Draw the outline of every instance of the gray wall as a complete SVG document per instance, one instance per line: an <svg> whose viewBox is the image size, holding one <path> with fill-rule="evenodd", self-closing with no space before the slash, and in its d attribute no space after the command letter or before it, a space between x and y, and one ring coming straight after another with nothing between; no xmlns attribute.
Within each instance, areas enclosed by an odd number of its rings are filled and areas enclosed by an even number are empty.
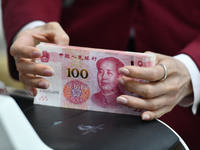
<svg viewBox="0 0 200 150"><path fill-rule="evenodd" d="M6 86L17 88L18 88L24 89L24 86L20 83L18 82L20 81L17 81L11 78L8 70L8 65L7 54L6 50L5 41L3 29L2 24L2 15L1 6L0 8L0 80L4 82ZM1 5L1 0L0 1L0 7Z"/></svg>
<svg viewBox="0 0 200 150"><path fill-rule="evenodd" d="M3 30L2 23L2 15L1 6L0 8L0 51L1 55L3 52L4 54L6 50L5 47L5 42ZM0 0L0 4L1 4L1 0Z"/></svg>

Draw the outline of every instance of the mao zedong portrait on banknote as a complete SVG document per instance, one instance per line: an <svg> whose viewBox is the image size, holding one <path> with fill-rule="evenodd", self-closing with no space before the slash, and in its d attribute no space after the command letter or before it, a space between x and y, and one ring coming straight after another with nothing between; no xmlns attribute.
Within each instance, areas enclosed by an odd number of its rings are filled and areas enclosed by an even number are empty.
<svg viewBox="0 0 200 150"><path fill-rule="evenodd" d="M117 79L122 75L118 73L118 69L124 66L124 64L118 59L114 57L106 57L98 60L96 64L97 70L98 70L97 75L98 87L99 85L100 90L99 92L92 95L91 100L97 105L102 107L106 107L120 105L116 102L116 98L121 95L123 94L120 90L118 86L119 86Z"/></svg>

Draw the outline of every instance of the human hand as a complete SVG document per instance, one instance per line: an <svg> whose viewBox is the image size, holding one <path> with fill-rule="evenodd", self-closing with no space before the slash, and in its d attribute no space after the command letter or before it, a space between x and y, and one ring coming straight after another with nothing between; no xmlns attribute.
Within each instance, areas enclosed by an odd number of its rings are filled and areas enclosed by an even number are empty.
<svg viewBox="0 0 200 150"><path fill-rule="evenodd" d="M133 108L145 109L141 116L143 120L152 120L160 117L173 109L175 105L179 103L183 98L193 93L192 85L189 73L187 69L183 63L176 59L168 56L155 53L157 60L157 65L152 67L125 66L119 69L119 73L125 76L118 79L119 83L123 85L128 91L135 93L142 97L135 97L128 95L122 95L117 98L117 102ZM168 74L167 78L165 80L161 81L165 74L164 68L159 64L163 64L166 66ZM149 81L142 83L132 79L141 79Z"/></svg>
<svg viewBox="0 0 200 150"><path fill-rule="evenodd" d="M16 64L17 69L19 73L19 78L21 82L25 84L26 88L29 90L31 95L36 96L37 92L36 88L40 88L45 89L49 87L49 84L47 80L38 76L52 76L54 72L54 71L51 67L41 64L33 62L35 58L38 58L42 56L42 54L40 50L34 47L41 42L45 42L54 43L60 45L68 45L69 43L69 38L68 36L59 24L55 22L51 22L41 26L40 26L20 32L17 36L15 41L12 45L10 49L10 54L14 57Z"/></svg>

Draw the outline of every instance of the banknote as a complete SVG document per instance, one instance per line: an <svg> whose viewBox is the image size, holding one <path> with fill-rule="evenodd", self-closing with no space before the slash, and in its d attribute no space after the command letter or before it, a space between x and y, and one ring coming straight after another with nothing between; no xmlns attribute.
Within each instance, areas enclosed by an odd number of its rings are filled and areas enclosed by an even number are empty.
<svg viewBox="0 0 200 150"><path fill-rule="evenodd" d="M42 43L36 46L42 51L42 57L36 60L37 63L41 63L50 66L54 69L55 73L52 77L46 77L50 84L49 89L38 89L38 94L34 99L34 103L38 104L76 109L98 111L126 114L140 115L143 110L130 108L116 102L117 97L123 94L137 96L137 95L128 91L116 81L122 75L118 73L118 69L124 66L128 66L133 65L143 67L155 66L156 58L154 54L139 53L123 51L101 49L71 46L60 46L52 44ZM143 82L142 80L138 82Z"/></svg>

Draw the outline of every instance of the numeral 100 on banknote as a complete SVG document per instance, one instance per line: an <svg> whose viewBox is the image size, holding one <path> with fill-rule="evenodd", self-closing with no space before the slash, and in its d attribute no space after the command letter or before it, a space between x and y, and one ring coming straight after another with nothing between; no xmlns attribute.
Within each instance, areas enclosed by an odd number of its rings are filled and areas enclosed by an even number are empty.
<svg viewBox="0 0 200 150"><path fill-rule="evenodd" d="M66 72L67 76L67 77L71 77L78 78L79 76L79 75L84 79L86 79L88 76L88 71L85 69L80 70L80 71L76 68L74 68L70 69L72 68L67 68L67 74Z"/></svg>

